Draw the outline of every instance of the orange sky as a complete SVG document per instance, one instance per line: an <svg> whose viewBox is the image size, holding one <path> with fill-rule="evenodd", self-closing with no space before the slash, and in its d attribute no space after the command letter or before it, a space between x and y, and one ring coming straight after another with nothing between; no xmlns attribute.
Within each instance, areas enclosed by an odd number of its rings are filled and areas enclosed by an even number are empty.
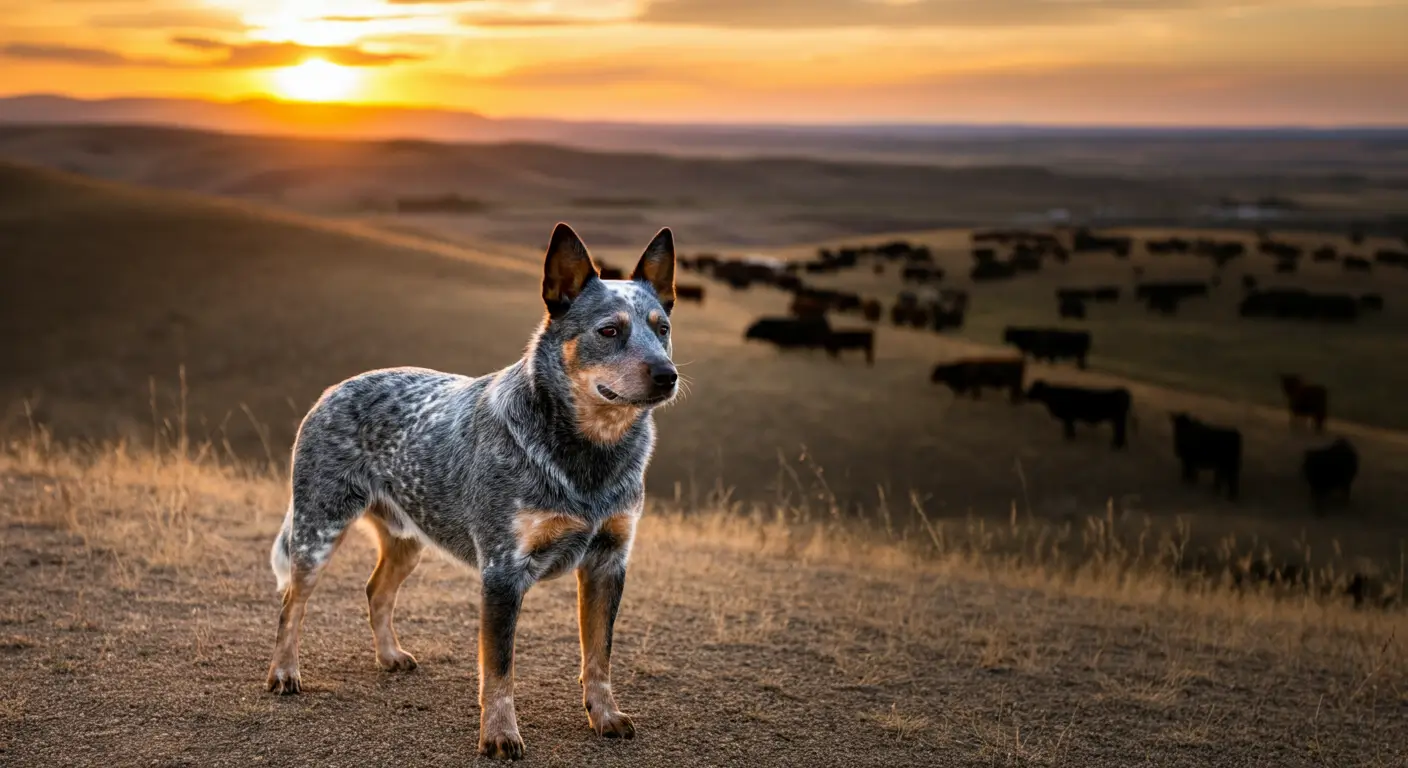
<svg viewBox="0 0 1408 768"><path fill-rule="evenodd" d="M82 96L169 95L229 100L254 96L425 105L504 115L618 120L844 122L896 121L1187 124L1408 124L1408 0L710 0L0 0L0 94L43 92Z"/></svg>

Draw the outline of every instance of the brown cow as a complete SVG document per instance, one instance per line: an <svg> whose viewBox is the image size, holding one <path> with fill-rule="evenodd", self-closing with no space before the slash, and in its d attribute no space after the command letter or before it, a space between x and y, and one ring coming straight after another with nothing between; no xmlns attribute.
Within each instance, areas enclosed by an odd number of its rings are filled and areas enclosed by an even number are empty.
<svg viewBox="0 0 1408 768"><path fill-rule="evenodd" d="M873 299L867 299L862 302L861 309L863 315L866 320L872 322L880 322L883 311L883 306L880 301Z"/></svg>
<svg viewBox="0 0 1408 768"><path fill-rule="evenodd" d="M822 298L804 295L795 295L788 309L792 315L800 318L819 317L824 316L830 306L830 302Z"/></svg>
<svg viewBox="0 0 1408 768"><path fill-rule="evenodd" d="M1328 413L1328 391L1323 385L1309 384L1296 375L1284 374L1281 377L1282 388L1287 398L1291 424L1294 428L1298 418L1304 418L1313 422L1317 432L1323 432Z"/></svg>

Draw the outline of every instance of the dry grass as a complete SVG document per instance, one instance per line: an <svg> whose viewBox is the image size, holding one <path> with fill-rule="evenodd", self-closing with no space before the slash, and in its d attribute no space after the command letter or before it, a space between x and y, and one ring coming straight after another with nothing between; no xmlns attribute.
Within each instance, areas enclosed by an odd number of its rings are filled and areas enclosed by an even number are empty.
<svg viewBox="0 0 1408 768"><path fill-rule="evenodd" d="M661 503L643 523L618 642L617 685L658 732L614 752L582 740L572 718L542 709L569 682L574 652L571 589L546 584L531 595L522 631L520 671L527 720L553 722L526 734L538 758L679 762L675 747L701 738L713 745L694 756L704 763L732 762L722 744L786 738L796 751L765 750L771 761L808 764L809 750L857 761L942 762L950 758L1001 765L1129 764L1128 756L1148 752L1152 764L1400 764L1408 744L1408 617L1399 611L1356 610L1333 592L1236 589L1221 579L1194 578L1121 546L1093 519L1087 535L1048 548L1049 534L1008 527L935 525L924 540L862 532L840 519L805 519L800 511L683 510ZM428 562L403 596L403 633L426 667L459 670L449 678L422 671L411 688L386 689L366 662L359 583L370 563L360 542L338 557L316 602L307 656L314 689L294 710L259 693L259 666L275 608L263 555L286 500L282 481L268 471L220 461L187 445L155 453L125 449L55 450L40 434L0 458L4 490L0 561L10 573L0 603L6 634L0 652L18 662L19 684L0 704L0 744L20 766L50 757L85 763L56 738L64 718L57 705L135 700L136 711L189 723L193 736L180 750L114 738L111 748L149 756L209 756L210 745L194 735L210 717L241 730L259 722L293 729L326 716L377 721L380 709L417 690L408 706L473 724L456 700L469 701L473 651L462 650L472 625L462 567ZM200 700L204 720L186 721L179 699L141 693L164 668L198 688L222 690L217 700ZM555 685L541 676L553 668L565 675Z"/></svg>

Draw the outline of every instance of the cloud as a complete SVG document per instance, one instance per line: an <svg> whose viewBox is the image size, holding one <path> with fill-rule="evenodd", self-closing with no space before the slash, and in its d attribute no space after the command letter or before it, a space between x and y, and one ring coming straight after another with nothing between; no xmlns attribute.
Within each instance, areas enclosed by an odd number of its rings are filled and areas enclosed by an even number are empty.
<svg viewBox="0 0 1408 768"><path fill-rule="evenodd" d="M1200 0L912 0L903 3L892 0L770 0L766 2L751 0L652 0L636 20L649 23L756 29L808 29L838 27L950 27L1043 26L1097 21L1128 12L1176 10L1202 4Z"/></svg>
<svg viewBox="0 0 1408 768"><path fill-rule="evenodd" d="M394 21L414 19L421 17L411 14L386 14L384 15L330 15L319 17L319 21L339 23L356 23L386 21Z"/></svg>
<svg viewBox="0 0 1408 768"><path fill-rule="evenodd" d="M59 45L14 43L0 46L0 56L13 59L52 61L69 63L95 67L109 67L142 65L142 61L116 52L106 50Z"/></svg>
<svg viewBox="0 0 1408 768"><path fill-rule="evenodd" d="M200 51L219 51L222 57L202 63L206 67L239 69L283 67L297 64L309 58L321 58L331 63L352 67L384 66L406 61L421 60L421 56L403 53L378 53L366 51L354 46L305 46L294 43L274 43L260 42L235 44L199 37L178 36L171 40L174 44Z"/></svg>
<svg viewBox="0 0 1408 768"><path fill-rule="evenodd" d="M468 14L458 17L458 24L467 27L494 28L539 28L596 26L629 22L629 19L607 19L592 17L580 17L548 15L534 16L525 15L521 16L494 16Z"/></svg>
<svg viewBox="0 0 1408 768"><path fill-rule="evenodd" d="M402 62L421 60L421 56L403 53L375 53L351 46L314 47L290 43L257 43L232 44L201 37L179 36L172 39L173 44L196 51L219 54L215 58L190 60L173 58L132 56L114 50L43 44L11 44L0 46L0 58L51 61L94 67L123 67L177 69L251 69L284 67L298 64L310 58L320 58L332 63L352 67L386 66Z"/></svg>
<svg viewBox="0 0 1408 768"><path fill-rule="evenodd" d="M244 31L247 27L240 17L233 12L213 8L209 9L172 9L143 12L111 13L94 15L87 20L88 25L99 28L145 30L158 29L196 29L230 31Z"/></svg>

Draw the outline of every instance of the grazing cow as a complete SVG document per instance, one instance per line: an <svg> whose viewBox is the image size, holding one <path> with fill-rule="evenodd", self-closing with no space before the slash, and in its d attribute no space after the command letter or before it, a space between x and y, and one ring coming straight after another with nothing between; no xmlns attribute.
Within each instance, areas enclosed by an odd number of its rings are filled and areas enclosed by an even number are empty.
<svg viewBox="0 0 1408 768"><path fill-rule="evenodd" d="M702 304L705 296L705 288L702 286L683 283L677 283L675 289L675 293L677 301L690 301Z"/></svg>
<svg viewBox="0 0 1408 768"><path fill-rule="evenodd" d="M841 330L829 332L825 337L823 346L831 357L838 357L840 352L847 349L859 349L863 351L868 365L874 366L874 341L875 333L871 330Z"/></svg>
<svg viewBox="0 0 1408 768"><path fill-rule="evenodd" d="M796 294L789 306L789 313L798 318L812 318L824 316L831 304L823 298L805 294Z"/></svg>
<svg viewBox="0 0 1408 768"><path fill-rule="evenodd" d="M1327 244L1320 247L1312 252L1312 260L1315 262L1332 262L1338 260L1338 254L1336 250L1333 246Z"/></svg>
<svg viewBox="0 0 1408 768"><path fill-rule="evenodd" d="M1382 311L1384 308L1384 300L1382 294L1372 293L1360 295L1358 302L1360 310L1373 311Z"/></svg>
<svg viewBox="0 0 1408 768"><path fill-rule="evenodd" d="M1342 438L1325 447L1306 450L1302 465L1302 476L1310 486L1313 501L1317 509L1321 509L1329 496L1338 492L1347 503L1353 481L1357 475L1359 462L1357 452L1350 442Z"/></svg>
<svg viewBox="0 0 1408 768"><path fill-rule="evenodd" d="M1120 289L1116 286L1096 286L1092 291L1094 301L1102 303L1115 303L1119 301Z"/></svg>
<svg viewBox="0 0 1408 768"><path fill-rule="evenodd" d="M1200 296L1209 296L1210 288L1207 282L1203 281L1183 280L1182 281L1146 282L1137 285L1135 294L1137 299L1146 300L1158 296L1169 296L1180 300L1186 298Z"/></svg>
<svg viewBox="0 0 1408 768"><path fill-rule="evenodd" d="M867 321L874 322L880 322L883 311L883 306L879 300L873 299L866 299L862 302L861 309L862 315Z"/></svg>
<svg viewBox="0 0 1408 768"><path fill-rule="evenodd" d="M970 279L977 282L1012 279L1017 273L1016 267L1009 263L1003 262L990 261L977 263L970 272Z"/></svg>
<svg viewBox="0 0 1408 768"><path fill-rule="evenodd" d="M962 328L965 321L966 305L950 304L939 302L934 302L929 305L930 321L930 326L933 331L941 332L950 328Z"/></svg>
<svg viewBox="0 0 1408 768"><path fill-rule="evenodd" d="M1012 359L966 359L935 366L931 375L931 382L946 384L958 397L969 392L975 400L980 399L982 389L986 387L1009 390L1010 398L1014 403L1022 400L1025 363L1023 358Z"/></svg>
<svg viewBox="0 0 1408 768"><path fill-rule="evenodd" d="M1358 256L1346 255L1341 261L1342 266L1345 271L1363 272L1367 273L1372 271L1372 263L1369 259Z"/></svg>
<svg viewBox="0 0 1408 768"><path fill-rule="evenodd" d="M1201 422L1184 413L1175 413L1171 415L1174 433L1174 448L1182 466L1182 478L1185 483L1196 483L1199 470L1209 469L1214 472L1214 489L1225 489L1229 499L1234 501L1238 498L1242 451L1242 438L1240 432L1234 429L1219 427Z"/></svg>
<svg viewBox="0 0 1408 768"><path fill-rule="evenodd" d="M1242 286L1245 291L1254 291L1258 286L1258 281L1256 277L1252 275L1242 275Z"/></svg>
<svg viewBox="0 0 1408 768"><path fill-rule="evenodd" d="M1094 424L1109 422L1114 430L1113 447L1117 449L1126 447L1126 424L1130 417L1132 397L1126 388L1100 389L1052 385L1037 379L1026 392L1027 399L1043 403L1054 419L1063 422L1065 438L1072 441L1075 437L1075 422Z"/></svg>
<svg viewBox="0 0 1408 768"><path fill-rule="evenodd" d="M1172 294L1153 294L1146 299L1149 312L1157 312L1161 314L1170 316L1176 315L1179 307L1180 301L1179 296Z"/></svg>
<svg viewBox="0 0 1408 768"><path fill-rule="evenodd" d="M830 327L824 316L808 318L788 318L768 317L761 318L748 327L745 333L745 340L762 340L783 348L821 348L825 346L827 338L830 334Z"/></svg>
<svg viewBox="0 0 1408 768"><path fill-rule="evenodd" d="M1328 390L1322 385L1310 384L1303 381L1298 375L1284 374L1280 377L1283 391L1287 398L1290 421L1293 428L1299 418L1303 418L1313 422L1317 432L1323 432L1325 422L1328 416Z"/></svg>
<svg viewBox="0 0 1408 768"><path fill-rule="evenodd" d="M625 275L622 269L599 264L599 275L601 280L625 280Z"/></svg>
<svg viewBox="0 0 1408 768"><path fill-rule="evenodd" d="M1276 263L1275 268L1275 272L1279 274L1285 274L1296 273L1298 266L1298 261L1295 259L1279 259Z"/></svg>
<svg viewBox="0 0 1408 768"><path fill-rule="evenodd" d="M1408 268L1408 252L1399 251L1390 249L1381 249L1375 252L1374 260L1379 263L1388 266Z"/></svg>
<svg viewBox="0 0 1408 768"><path fill-rule="evenodd" d="M901 277L904 282L915 282L920 283L939 282L943 280L945 273L942 268L921 264L913 264L902 267Z"/></svg>
<svg viewBox="0 0 1408 768"><path fill-rule="evenodd" d="M1070 331L1055 329L1009 327L1004 330L1004 343L1014 346L1036 359L1057 362L1064 359L1075 359L1079 368L1086 368L1086 360L1091 347L1091 333L1083 331Z"/></svg>
<svg viewBox="0 0 1408 768"><path fill-rule="evenodd" d="M1078 319L1086 319L1086 311L1085 304L1082 300L1074 298L1064 298L1059 303L1059 314L1061 318Z"/></svg>
<svg viewBox="0 0 1408 768"><path fill-rule="evenodd" d="M1239 305L1239 314L1244 317L1270 317L1328 321L1351 322L1357 320L1359 313L1359 303L1356 297L1346 294L1316 294L1300 289L1274 289L1263 291L1253 291L1247 294Z"/></svg>

